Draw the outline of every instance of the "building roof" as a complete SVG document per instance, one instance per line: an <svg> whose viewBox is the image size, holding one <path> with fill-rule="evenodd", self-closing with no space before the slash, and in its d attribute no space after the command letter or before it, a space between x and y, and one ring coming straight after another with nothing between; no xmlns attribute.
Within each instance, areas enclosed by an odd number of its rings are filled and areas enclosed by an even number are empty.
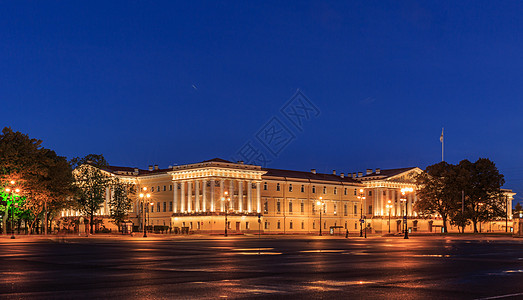
<svg viewBox="0 0 523 300"><path fill-rule="evenodd" d="M317 173L315 174L311 172L299 171L288 170L267 168L262 168L262 170L267 172L266 174L262 175L262 177L266 176L283 177L303 179L309 180L328 181L338 182L353 183L360 183L360 182L349 177L344 177L343 179L340 175Z"/></svg>
<svg viewBox="0 0 523 300"><path fill-rule="evenodd" d="M229 161L219 158L213 158L213 159L202 161L205 162L217 162L230 163L234 163L230 161Z"/></svg>
<svg viewBox="0 0 523 300"><path fill-rule="evenodd" d="M132 167L112 166L108 166L102 169L104 170L113 173L121 175L137 176L144 175L152 174L165 173L173 169L161 169L149 171L149 170L140 169ZM136 174L136 170L138 170L138 174Z"/></svg>
<svg viewBox="0 0 523 300"><path fill-rule="evenodd" d="M370 174L367 175L365 172L362 177L358 177L358 179L362 179L364 180L367 178L375 177L384 178L392 177L397 175L417 168L418 167L407 167L407 168L387 169L381 169L379 173L379 174L375 171Z"/></svg>

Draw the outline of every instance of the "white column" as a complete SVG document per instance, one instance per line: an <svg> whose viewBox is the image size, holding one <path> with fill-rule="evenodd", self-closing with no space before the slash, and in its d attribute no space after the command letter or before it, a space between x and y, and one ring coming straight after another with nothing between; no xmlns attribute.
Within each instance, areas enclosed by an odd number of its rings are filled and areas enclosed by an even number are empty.
<svg viewBox="0 0 523 300"><path fill-rule="evenodd" d="M207 182L206 180L202 180L202 211L205 212L206 212L206 190Z"/></svg>
<svg viewBox="0 0 523 300"><path fill-rule="evenodd" d="M196 180L194 182L195 200L195 211L198 212L200 211L199 192L200 194L200 181Z"/></svg>
<svg viewBox="0 0 523 300"><path fill-rule="evenodd" d="M177 213L178 212L177 203L178 202L177 195L178 194L177 191L178 183L174 181L172 182L173 188L173 213Z"/></svg>
<svg viewBox="0 0 523 300"><path fill-rule="evenodd" d="M180 204L180 212L186 212L185 203L185 182L182 181L181 183Z"/></svg>
<svg viewBox="0 0 523 300"><path fill-rule="evenodd" d="M243 212L243 180L239 180L238 183L238 209L240 213Z"/></svg>
<svg viewBox="0 0 523 300"><path fill-rule="evenodd" d="M187 211L190 212L191 212L192 208L192 183L193 182L189 181L187 183Z"/></svg>
<svg viewBox="0 0 523 300"><path fill-rule="evenodd" d="M220 194L218 198L220 202L220 207L221 212L224 212L224 201L221 201L222 196L223 198L224 192L224 181L222 178L220 181Z"/></svg>
<svg viewBox="0 0 523 300"><path fill-rule="evenodd" d="M213 179L211 179L210 184L211 185L210 190L210 199L211 203L210 204L210 208L211 212L215 212L215 199L214 195L215 189L215 180Z"/></svg>
<svg viewBox="0 0 523 300"><path fill-rule="evenodd" d="M252 212L252 183L253 182L249 181L247 183L247 209L249 213Z"/></svg>
<svg viewBox="0 0 523 300"><path fill-rule="evenodd" d="M260 182L257 182L256 185L256 194L257 208L257 212L260 213L261 213L261 206L260 189Z"/></svg>
<svg viewBox="0 0 523 300"><path fill-rule="evenodd" d="M230 210L235 211L234 198L234 184L233 179L230 179L229 182L229 194L231 199L230 206Z"/></svg>

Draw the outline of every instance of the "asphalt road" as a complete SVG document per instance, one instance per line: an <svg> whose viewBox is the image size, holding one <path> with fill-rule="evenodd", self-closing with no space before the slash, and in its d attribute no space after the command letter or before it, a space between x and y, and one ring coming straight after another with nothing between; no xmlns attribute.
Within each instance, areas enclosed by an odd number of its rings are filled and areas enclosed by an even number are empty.
<svg viewBox="0 0 523 300"><path fill-rule="evenodd" d="M0 238L0 298L63 299L106 298L123 299L200 299L235 298L306 299L473 299L493 297L523 299L523 239L487 237L417 237L405 240L400 237L343 238L317 237L262 238L250 237L171 237L127 238L117 237L59 238L53 237L45 239L21 238L14 240Z"/></svg>

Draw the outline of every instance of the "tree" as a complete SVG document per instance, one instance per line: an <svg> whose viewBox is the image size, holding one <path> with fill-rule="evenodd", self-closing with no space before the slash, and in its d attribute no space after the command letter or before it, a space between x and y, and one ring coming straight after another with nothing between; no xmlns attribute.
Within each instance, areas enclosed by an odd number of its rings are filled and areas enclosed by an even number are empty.
<svg viewBox="0 0 523 300"><path fill-rule="evenodd" d="M505 216L505 199L501 188L504 183L504 176L500 174L497 168L493 162L486 158L479 158L476 162L472 163L468 160L464 160L459 163L458 167L466 171L469 175L468 179L463 184L463 189L467 198L466 208L469 216L474 228L474 233L478 233L477 223L488 221L494 218Z"/></svg>
<svg viewBox="0 0 523 300"><path fill-rule="evenodd" d="M522 207L520 203L518 202L515 207L514 209L514 213L517 213L522 211Z"/></svg>
<svg viewBox="0 0 523 300"><path fill-rule="evenodd" d="M32 220L31 229L43 212L45 220L47 216L47 204L52 204L52 207L61 207L66 198L71 195L72 181L71 168L65 157L58 156L54 151L41 147L42 141L30 138L26 135L6 127L2 131L0 138L0 186L5 187L12 182L21 190L20 195L25 198L23 202L23 207L20 207L20 211L25 211L26 221ZM3 220L4 234L6 229L5 222L8 216L9 204L5 208Z"/></svg>
<svg viewBox="0 0 523 300"><path fill-rule="evenodd" d="M73 172L75 183L78 188L76 197L79 209L84 214L90 218L90 233L94 234L94 215L101 207L105 198L106 189L112 185L113 178L104 172L100 168L107 164L102 155L95 155L91 154L81 159L77 158L73 160L73 164L78 165ZM93 157L98 157L96 162L89 159ZM92 163L98 164L93 166Z"/></svg>
<svg viewBox="0 0 523 300"><path fill-rule="evenodd" d="M443 231L448 233L447 226L447 221L456 208L456 190L455 185L456 171L454 166L445 162L441 162L434 165L428 166L423 173L420 173L416 178L416 182L420 187L417 192L418 200L415 204L414 209L423 217L432 217L436 215L442 216L443 224Z"/></svg>
<svg viewBox="0 0 523 300"><path fill-rule="evenodd" d="M111 200L109 201L110 209L110 215L114 220L115 224L120 228L120 223L124 222L131 208L132 200L133 199L129 196L135 193L135 188L133 184L123 182L116 177L112 183L112 188L113 194Z"/></svg>

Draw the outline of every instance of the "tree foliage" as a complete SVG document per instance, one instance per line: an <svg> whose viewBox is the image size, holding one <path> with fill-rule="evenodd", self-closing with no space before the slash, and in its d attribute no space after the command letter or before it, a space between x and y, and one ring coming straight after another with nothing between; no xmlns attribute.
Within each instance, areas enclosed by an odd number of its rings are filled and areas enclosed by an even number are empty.
<svg viewBox="0 0 523 300"><path fill-rule="evenodd" d="M73 172L75 183L78 188L76 197L79 210L90 219L90 231L92 235L94 232L94 215L101 207L104 202L107 188L111 186L113 178L99 168L88 164L81 164Z"/></svg>
<svg viewBox="0 0 523 300"><path fill-rule="evenodd" d="M51 213L63 207L66 199L71 195L72 189L72 181L71 168L65 157L58 156L54 151L41 147L42 141L30 138L26 135L6 127L2 131L0 138L0 186L4 188L13 181L20 190L20 194L25 200L19 211L29 212L27 221L33 220L32 227L35 225L34 221L41 217L43 213ZM4 213L4 233L6 228L5 223L8 214Z"/></svg>
<svg viewBox="0 0 523 300"><path fill-rule="evenodd" d="M432 216L439 215L443 220L444 231L447 232L447 220L450 220L451 224L464 228L472 222L474 227L474 232L478 232L477 227L477 222L483 222L504 216L506 200L501 189L504 182L503 176L498 170L493 162L485 158L481 158L473 163L465 159L456 165L441 162L427 167L425 171L417 177L417 182L420 186L418 193L419 200L414 207L422 216Z"/></svg>
<svg viewBox="0 0 523 300"><path fill-rule="evenodd" d="M131 195L135 194L135 188L133 184L125 183L117 178L115 178L112 183L112 192L113 192L111 200L109 201L110 209L110 215L114 220L115 223L119 228L121 223L125 221L126 217L127 217L132 205L132 200Z"/></svg>

